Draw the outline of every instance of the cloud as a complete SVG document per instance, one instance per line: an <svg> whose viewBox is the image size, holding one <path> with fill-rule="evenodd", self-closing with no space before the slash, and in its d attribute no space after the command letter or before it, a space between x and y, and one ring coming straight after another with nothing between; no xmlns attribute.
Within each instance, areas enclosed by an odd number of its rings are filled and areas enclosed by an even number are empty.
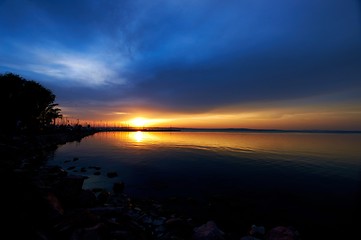
<svg viewBox="0 0 361 240"><path fill-rule="evenodd" d="M194 112L203 111L241 102L257 102L261 105L265 102L308 97L346 89L361 88L359 79L361 59L361 48L359 44L361 40L359 14L356 3L352 0L343 5L336 1L328 2L327 9L322 2L298 1L286 4L282 1L270 2L258 2L236 4L232 2L221 6L213 2L205 5L203 1L194 8L188 8L187 3L182 6L167 4L161 8L144 8L153 14L141 14L132 28L132 35L138 41L134 52L135 60L128 67L134 69L130 77L135 85L130 94L143 98L156 106L160 103L168 110L175 109Z"/></svg>
<svg viewBox="0 0 361 240"><path fill-rule="evenodd" d="M96 59L86 56L79 56L75 54L60 54L50 57L48 53L39 58L44 60L44 62L39 64L36 66L30 66L30 70L31 70L39 74L44 74L48 76L48 77L60 79L67 81L75 81L76 83L80 83L85 86L97 86L105 84L115 80L116 78L119 85L125 82L124 80L118 78L117 74L114 67L109 67L104 61Z"/></svg>
<svg viewBox="0 0 361 240"><path fill-rule="evenodd" d="M0 70L13 70L30 78L39 80L52 88L62 103L70 105L76 102L84 108L88 106L100 112L102 108L109 112L131 112L135 109L188 113L205 113L230 108L240 112L247 106L266 106L270 103L282 103L287 105L294 100L311 99L341 91L348 93L354 91L360 92L361 58L361 27L359 2L352 0L340 1L302 0L290 1L281 0L269 1L205 1L167 1L163 0L145 1L138 0L126 1L49 1L41 0L31 1L1 1L0 11L1 33L0 45L5 47L0 49ZM339 99L328 99L330 105Z"/></svg>
<svg viewBox="0 0 361 240"><path fill-rule="evenodd" d="M22 49L23 56L18 57L23 64L14 65L14 64L3 63L3 65L16 70L30 72L39 77L43 81L47 82L48 81L53 82L55 85L61 81L60 85L64 84L71 86L78 85L86 87L95 87L113 83L122 84L126 83L125 79L120 77L118 73L121 72L122 64L120 60L114 62L108 57L89 52L84 54L84 53L71 52L67 49L47 47L49 48L41 48L34 46L31 48L27 48L30 46L18 46L18 49Z"/></svg>

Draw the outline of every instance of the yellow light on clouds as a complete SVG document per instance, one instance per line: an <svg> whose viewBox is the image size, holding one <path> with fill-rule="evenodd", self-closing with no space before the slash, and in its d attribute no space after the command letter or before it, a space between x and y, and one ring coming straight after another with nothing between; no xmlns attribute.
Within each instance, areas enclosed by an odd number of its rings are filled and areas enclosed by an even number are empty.
<svg viewBox="0 0 361 240"><path fill-rule="evenodd" d="M161 127L161 124L169 122L169 120L165 119L156 119L140 117L136 117L136 118L131 119L127 121L131 127L148 127L152 126Z"/></svg>

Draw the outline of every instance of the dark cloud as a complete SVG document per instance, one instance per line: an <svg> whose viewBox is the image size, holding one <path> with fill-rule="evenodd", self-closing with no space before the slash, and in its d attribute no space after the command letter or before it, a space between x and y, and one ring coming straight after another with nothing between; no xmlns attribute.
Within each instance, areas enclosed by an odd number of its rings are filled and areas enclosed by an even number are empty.
<svg viewBox="0 0 361 240"><path fill-rule="evenodd" d="M248 59L236 58L212 59L196 65L176 65L157 69L157 74L152 78L138 84L134 89L133 94L149 97L149 101L161 102L166 106L178 108L184 111L197 110L207 110L220 107L228 104L276 101L310 97L344 90L361 89L361 83L360 79L361 73L361 59L358 52L345 54L339 53L332 56L306 56L302 58L297 58L291 53L286 55L283 53L260 56Z"/></svg>

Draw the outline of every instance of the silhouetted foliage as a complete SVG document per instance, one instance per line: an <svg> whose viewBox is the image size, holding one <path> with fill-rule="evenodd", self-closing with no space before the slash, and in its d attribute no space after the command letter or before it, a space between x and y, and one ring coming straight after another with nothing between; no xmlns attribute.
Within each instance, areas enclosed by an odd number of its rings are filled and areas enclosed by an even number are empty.
<svg viewBox="0 0 361 240"><path fill-rule="evenodd" d="M4 133L23 132L36 132L48 127L53 123L55 123L55 118L61 118L60 109L55 107L59 105L54 103L55 96L52 92L33 80L27 80L20 76L12 73L7 73L5 74L0 74L0 108L2 112L2 116L0 119L0 132Z"/></svg>

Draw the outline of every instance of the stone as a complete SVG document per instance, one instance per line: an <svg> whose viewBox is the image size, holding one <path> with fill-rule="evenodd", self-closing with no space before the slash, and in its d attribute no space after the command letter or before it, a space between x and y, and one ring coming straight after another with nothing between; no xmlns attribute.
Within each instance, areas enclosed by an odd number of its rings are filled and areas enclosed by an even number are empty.
<svg viewBox="0 0 361 240"><path fill-rule="evenodd" d="M297 239L297 235L296 231L288 227L280 226L276 226L278 227L275 227L270 230L268 239L271 240L295 240Z"/></svg>
<svg viewBox="0 0 361 240"><path fill-rule="evenodd" d="M117 177L118 176L117 172L108 172L107 175L107 177L112 178Z"/></svg>
<svg viewBox="0 0 361 240"><path fill-rule="evenodd" d="M56 196L62 201L60 202L64 202L68 204L72 204L76 202L79 198L79 196L82 190L84 179L84 177L75 175L69 175L64 177L55 184L54 185L54 189Z"/></svg>
<svg viewBox="0 0 361 240"><path fill-rule="evenodd" d="M122 193L125 187L125 184L122 182L117 182L113 184L113 189L114 193Z"/></svg>
<svg viewBox="0 0 361 240"><path fill-rule="evenodd" d="M197 227L194 229L193 238L195 240L224 240L224 232L220 230L217 226L215 222L211 221L209 221L206 223L199 227Z"/></svg>
<svg viewBox="0 0 361 240"><path fill-rule="evenodd" d="M84 190L83 190L80 192L78 202L80 207L89 208L89 207L93 207L95 206L97 202L97 198L95 194L95 193L88 189Z"/></svg>
<svg viewBox="0 0 361 240"><path fill-rule="evenodd" d="M106 191L102 191L98 194L97 199L98 204L102 205L106 203L109 200L110 196L110 192Z"/></svg>

